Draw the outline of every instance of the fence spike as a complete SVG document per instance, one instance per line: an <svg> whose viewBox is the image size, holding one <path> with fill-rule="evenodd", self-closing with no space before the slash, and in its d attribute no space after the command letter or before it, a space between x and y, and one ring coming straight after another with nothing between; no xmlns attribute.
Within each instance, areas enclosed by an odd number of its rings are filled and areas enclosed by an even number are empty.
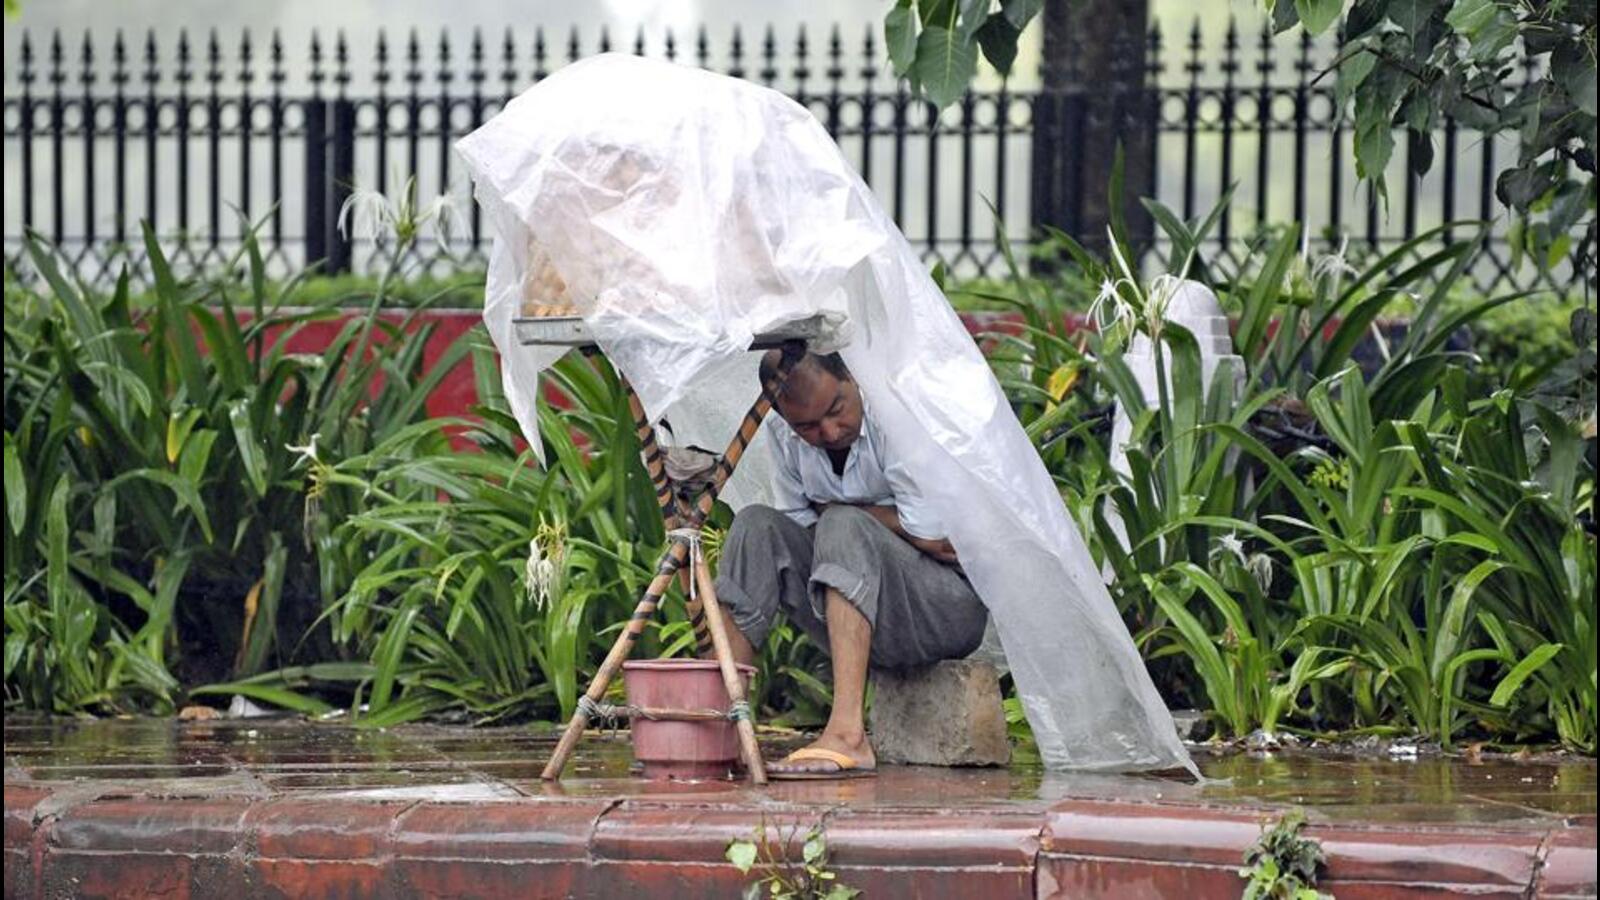
<svg viewBox="0 0 1600 900"><path fill-rule="evenodd" d="M407 46L407 69L405 75L405 79L408 83L410 95L415 98L422 78L420 42L417 30L414 26L409 32Z"/></svg>
<svg viewBox="0 0 1600 900"><path fill-rule="evenodd" d="M334 80L337 86L339 99L343 99L351 76L348 69L349 54L346 36L343 28L339 28L336 32L335 49L335 71Z"/></svg>
<svg viewBox="0 0 1600 900"><path fill-rule="evenodd" d="M253 81L254 73L252 69L253 55L254 51L249 28L242 28L241 33L240 44L237 52L239 67L237 71L237 79L243 87L244 91L248 94L249 86ZM248 109L244 114L248 117Z"/></svg>
<svg viewBox="0 0 1600 900"><path fill-rule="evenodd" d="M746 75L743 63L744 52L742 32L740 26L736 23L733 29L730 47L730 65L726 74L736 78L742 78Z"/></svg>
<svg viewBox="0 0 1600 900"><path fill-rule="evenodd" d="M696 50L697 65L703 69L708 69L710 65L710 50L708 33L704 23L697 28Z"/></svg>
<svg viewBox="0 0 1600 900"><path fill-rule="evenodd" d="M634 55L639 56L645 55L645 35L643 26L640 26L636 32L633 48Z"/></svg>
<svg viewBox="0 0 1600 900"><path fill-rule="evenodd" d="M150 28L147 32L145 47L145 70L143 74L143 79L146 83L150 91L154 92L154 86L160 79L160 73L157 66L158 54L157 45L154 30Z"/></svg>
<svg viewBox="0 0 1600 900"><path fill-rule="evenodd" d="M1274 44L1272 28L1270 22L1264 22L1258 40L1258 57L1257 70L1263 85L1267 84L1268 76L1276 70L1276 63L1273 57Z"/></svg>
<svg viewBox="0 0 1600 900"><path fill-rule="evenodd" d="M449 66L451 55L449 43L449 28L441 28L438 46L438 67L436 71L436 80L440 85L441 93L448 93L448 83L454 78Z"/></svg>
<svg viewBox="0 0 1600 900"><path fill-rule="evenodd" d="M676 60L676 40L672 30L669 26L665 31L664 45L665 58L670 62Z"/></svg>
<svg viewBox="0 0 1600 900"><path fill-rule="evenodd" d="M863 63L860 73L861 78L869 84L878 75L877 62L876 37L877 23L870 23L866 26L863 44Z"/></svg>
<svg viewBox="0 0 1600 900"><path fill-rule="evenodd" d="M501 78L503 85L503 95L508 102L512 96L516 81L515 56L515 43L512 28L508 26L504 32L502 44L502 67Z"/></svg>
<svg viewBox="0 0 1600 900"><path fill-rule="evenodd" d="M534 69L533 78L535 82L543 80L547 75L546 61L547 51L545 34L542 26L536 26L533 50Z"/></svg>
<svg viewBox="0 0 1600 900"><path fill-rule="evenodd" d="M388 42L385 29L380 27L377 32L375 44L375 61L373 78L380 98L384 95L391 76L388 68L389 60ZM385 112L380 107L380 120Z"/></svg>
<svg viewBox="0 0 1600 900"><path fill-rule="evenodd" d="M776 65L776 41L774 27L769 23L766 27L762 50L763 66L759 74L765 85L771 86L777 76Z"/></svg>
<svg viewBox="0 0 1600 900"><path fill-rule="evenodd" d="M1238 71L1237 57L1239 46L1239 36L1236 18L1230 14L1224 42L1224 54L1220 68L1224 75L1225 82L1231 86L1234 74Z"/></svg>
<svg viewBox="0 0 1600 900"><path fill-rule="evenodd" d="M177 52L177 70L175 74L175 81L179 84L180 93L192 77L192 72L189 67L191 53L189 40L186 28L181 28L179 32Z"/></svg>
<svg viewBox="0 0 1600 900"><path fill-rule="evenodd" d="M130 77L126 69L127 55L126 47L122 28L117 28L114 35L112 54L113 68L111 79L119 94Z"/></svg>
<svg viewBox="0 0 1600 900"><path fill-rule="evenodd" d="M1201 61L1201 54L1203 47L1203 41L1200 20L1196 15L1190 30L1188 46L1189 58L1185 68L1190 76L1191 84L1197 81L1204 67Z"/></svg>
<svg viewBox="0 0 1600 900"><path fill-rule="evenodd" d="M471 82L474 99L479 95L481 85L487 76L484 67L484 50L481 29L475 26L473 30L469 56L471 65L467 79Z"/></svg>
<svg viewBox="0 0 1600 900"><path fill-rule="evenodd" d="M21 67L19 78L25 89L34 82L35 76L33 69L34 52L29 31L24 30L22 36L20 45Z"/></svg>
<svg viewBox="0 0 1600 900"><path fill-rule="evenodd" d="M55 29L53 33L50 53L51 63L49 79L59 94L61 84L66 80L64 66L64 51L59 29Z"/></svg>
<svg viewBox="0 0 1600 900"><path fill-rule="evenodd" d="M273 84L274 96L281 90L281 86L286 77L283 69L284 51L279 29L273 28L270 48L271 64L269 79Z"/></svg>
<svg viewBox="0 0 1600 900"><path fill-rule="evenodd" d="M844 74L842 63L843 50L840 26L836 23L831 28L828 53L829 59L829 66L825 73L831 83L831 92L838 94L840 87L840 82Z"/></svg>
<svg viewBox="0 0 1600 900"><path fill-rule="evenodd" d="M1163 36L1159 21L1155 19L1152 23L1147 36L1147 47L1146 75L1150 88L1158 87L1164 74L1165 66L1162 56L1163 48Z"/></svg>
<svg viewBox="0 0 1600 900"><path fill-rule="evenodd" d="M206 79L210 86L212 95L216 93L217 87L223 78L222 69L222 59L220 41L216 28L212 27L209 32L207 51L207 68Z"/></svg>
<svg viewBox="0 0 1600 900"><path fill-rule="evenodd" d="M312 94L314 98L320 97L320 88L325 76L322 70L322 51L320 37L316 29L311 30L309 54L311 69L308 77L312 87Z"/></svg>
<svg viewBox="0 0 1600 900"><path fill-rule="evenodd" d="M86 90L97 80L93 67L93 51L91 33L86 29L83 35L81 47L81 64L79 80Z"/></svg>
<svg viewBox="0 0 1600 900"><path fill-rule="evenodd" d="M796 95L803 97L805 93L805 82L810 73L807 63L809 49L807 32L805 24L801 23L798 28L795 49L795 66L793 72L793 76L796 82Z"/></svg>

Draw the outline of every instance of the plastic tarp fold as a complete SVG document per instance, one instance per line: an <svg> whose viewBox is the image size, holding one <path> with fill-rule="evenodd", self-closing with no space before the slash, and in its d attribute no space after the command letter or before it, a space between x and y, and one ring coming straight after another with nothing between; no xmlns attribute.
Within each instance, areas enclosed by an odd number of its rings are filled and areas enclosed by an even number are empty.
<svg viewBox="0 0 1600 900"><path fill-rule="evenodd" d="M829 327L813 349L840 349L877 419L950 532L949 537L990 613L1046 766L1065 769L1128 770L1194 767L1072 520L983 357L912 248L812 114L783 95L750 83L669 63L607 53L566 67L514 99L502 112L457 144L494 233L484 317L503 357L506 390L518 420L535 444L538 374L560 351L518 346L511 324L526 298L576 304L601 348L635 388L652 420L669 417L677 442L721 448L757 393L751 337L797 319L821 317ZM735 508L762 497L762 482L747 477L764 454L756 446L724 496Z"/></svg>

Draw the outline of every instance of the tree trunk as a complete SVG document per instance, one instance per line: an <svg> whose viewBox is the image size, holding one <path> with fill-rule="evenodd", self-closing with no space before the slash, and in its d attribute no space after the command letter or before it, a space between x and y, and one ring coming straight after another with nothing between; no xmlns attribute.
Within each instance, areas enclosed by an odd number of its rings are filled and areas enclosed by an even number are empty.
<svg viewBox="0 0 1600 900"><path fill-rule="evenodd" d="M1092 247L1104 247L1111 217L1110 184L1118 145L1124 156L1123 211L1134 245L1147 246L1152 225L1138 198L1154 194L1156 99L1146 88L1146 33L1148 26L1148 0L1051 0L1045 4L1041 90L1034 113L1032 200L1034 226L1054 225Z"/></svg>

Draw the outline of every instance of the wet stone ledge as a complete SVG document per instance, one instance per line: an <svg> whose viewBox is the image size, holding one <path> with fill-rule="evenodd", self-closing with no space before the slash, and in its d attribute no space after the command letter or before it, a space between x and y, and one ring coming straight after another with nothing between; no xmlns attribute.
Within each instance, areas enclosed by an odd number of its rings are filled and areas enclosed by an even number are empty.
<svg viewBox="0 0 1600 900"><path fill-rule="evenodd" d="M1596 890L1595 764L1591 759L1529 763L1328 759L1301 753L1200 757L1211 783L1194 785L1157 777L1049 774L1021 764L1004 770L889 766L871 780L777 784L758 790L741 783L654 783L630 776L627 734L587 737L564 782L548 785L537 778L553 739L524 730L479 731L422 727L373 732L293 721L228 723L64 722L7 717L5 800L5 897L187 896L192 897L737 897L748 880L722 859L727 843L763 827L797 861L806 831L820 824L828 838L831 871L869 897L1237 897L1242 884L1235 871L1265 819L1302 807L1329 857L1323 885L1341 898L1449 896L1594 897ZM771 756L793 745L793 739L769 747Z"/></svg>

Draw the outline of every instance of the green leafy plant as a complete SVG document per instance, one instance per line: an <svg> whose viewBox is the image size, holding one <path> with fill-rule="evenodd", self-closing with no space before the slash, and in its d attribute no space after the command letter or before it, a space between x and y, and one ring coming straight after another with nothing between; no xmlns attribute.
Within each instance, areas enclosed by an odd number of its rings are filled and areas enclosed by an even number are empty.
<svg viewBox="0 0 1600 900"><path fill-rule="evenodd" d="M1518 156L1496 177L1496 196L1520 217L1510 236L1514 252L1527 254L1546 268L1571 255L1581 276L1593 278L1595 241L1596 79L1596 10L1593 3L1525 3L1512 0L1460 0L1417 3L1412 0L1360 0L1345 13L1342 0L1265 0L1279 31L1302 23L1312 34L1327 30L1342 18L1343 48L1335 63L1337 102L1342 109L1352 99L1355 118L1353 148L1359 173L1383 191L1386 171L1395 146L1394 128L1406 130L1412 172L1425 174L1433 162L1432 134L1446 118L1485 134L1485 139L1507 131L1518 136ZM1526 83L1516 75L1519 67L1533 73Z"/></svg>
<svg viewBox="0 0 1600 900"><path fill-rule="evenodd" d="M1043 8L1043 0L1000 0L997 10L991 11L991 0L898 0L885 18L885 42L895 74L907 79L913 92L922 93L934 106L942 109L960 97L976 73L979 52L1003 75L1009 73L1017 51L1017 42L1022 30Z"/></svg>
<svg viewBox="0 0 1600 900"><path fill-rule="evenodd" d="M350 706L369 727L391 724L456 709L477 720L571 716L582 679L609 645L609 628L622 624L651 574L647 566L664 539L654 499L637 461L638 452L620 383L606 367L575 356L557 365L555 380L572 404L565 412L541 406L547 467L537 468L499 394L494 353L480 334L472 339L480 394L479 421L432 419L396 433L368 452L341 459L323 458L313 481L356 487L366 501L333 531L327 565L352 567L348 587L324 611L335 643L370 664L370 679L357 683ZM448 441L456 433L476 444L476 452L457 453Z"/></svg>
<svg viewBox="0 0 1600 900"><path fill-rule="evenodd" d="M1058 235L1079 275L1054 285L1014 274L1014 292L995 298L1024 310L1022 333L991 335L991 360L1096 557L1114 577L1110 587L1169 702L1198 701L1228 738L1284 729L1411 731L1448 744L1464 731L1522 741L1540 734L1579 749L1593 748L1593 733L1575 714L1593 706L1592 599L1593 541L1576 519L1595 489L1579 430L1529 396L1503 391L1492 400L1467 399L1495 387L1466 354L1446 349L1449 335L1523 295L1445 304L1481 247L1482 231L1430 253L1422 250L1437 234L1358 267L1338 254L1311 257L1292 228L1280 230L1234 268L1206 257L1204 239L1219 212L1186 223L1157 203L1146 203L1173 247L1167 270L1210 282L1238 323L1234 344L1247 369L1238 397L1225 364L1207 385L1197 344L1184 329L1159 320L1165 282L1144 280L1126 261L1134 257L1114 225L1109 261ZM1379 312L1403 301L1415 316L1368 374L1354 366L1353 351L1371 334ZM1148 404L1130 375L1124 348L1135 334L1152 341L1157 397ZM1088 302L1060 294L1097 282L1096 332L1063 334L1064 311ZM1119 402L1133 423L1124 462L1111 459L1104 437L1111 402Z"/></svg>
<svg viewBox="0 0 1600 900"><path fill-rule="evenodd" d="M725 858L746 876L755 870L759 878L745 888L744 896L752 899L767 896L781 900L849 900L860 895L861 891L839 883L837 875L828 869L828 850L821 824L814 826L808 831L801 847L801 858L797 864L789 859L789 849L798 831L798 825L775 841L768 837L765 820L748 839L735 839L726 847Z"/></svg>
<svg viewBox="0 0 1600 900"><path fill-rule="evenodd" d="M1245 853L1244 866L1237 872L1246 882L1242 895L1243 900L1331 900L1332 894L1317 891L1318 871L1325 863L1325 854L1318 840L1301 836L1305 823L1303 811L1295 810L1285 814L1272 825L1263 824L1261 838Z"/></svg>
<svg viewBox="0 0 1600 900"><path fill-rule="evenodd" d="M29 237L29 255L46 293L7 283L5 362L7 701L63 711L171 709L179 693L174 668L245 676L290 659L292 642L319 611L319 592L339 590L349 573L326 564L333 556L316 552L356 501L347 485L323 484L308 498L305 463L321 454L353 454L425 415L424 399L467 348L449 349L432 371L423 372L423 349L432 329L409 319L392 325L373 315L348 320L322 355L288 353L287 339L308 323L338 317L331 305L301 305L291 283L270 292L252 231L230 267L243 276L182 284L173 277L162 249L147 229L144 243L156 285L151 306L133 305L126 271L109 297L91 293L38 237ZM198 650L222 659L194 669Z"/></svg>

